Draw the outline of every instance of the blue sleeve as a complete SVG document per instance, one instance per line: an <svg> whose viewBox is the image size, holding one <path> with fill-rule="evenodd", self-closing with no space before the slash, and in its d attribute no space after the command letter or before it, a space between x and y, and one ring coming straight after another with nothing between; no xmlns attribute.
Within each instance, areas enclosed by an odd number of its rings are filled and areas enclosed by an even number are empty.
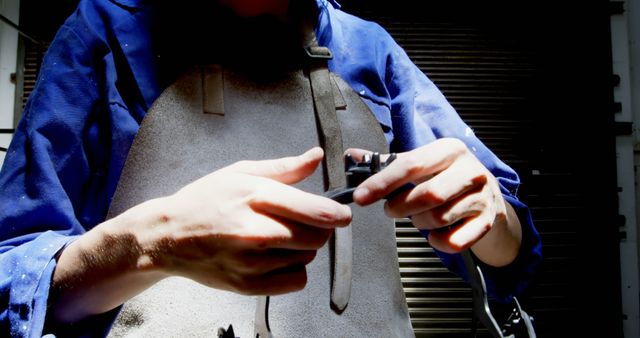
<svg viewBox="0 0 640 338"><path fill-rule="evenodd" d="M0 309L0 336L41 337L47 320L47 327L56 327L47 316L49 292L57 255L66 244L104 220L108 206L109 191L117 179L112 173L112 159L127 156L120 148L128 149L127 138L121 141L111 131L112 119L133 120L122 106L108 101L102 98L112 90L107 86L111 60L100 41L90 37L96 33L85 16L89 13L78 12L58 32L43 61L36 86L30 97L7 154L0 176L0 293L2 301ZM74 332L73 336L101 336L111 323L102 316L87 319L96 325L81 325L88 331ZM71 335L58 332L62 337Z"/></svg>

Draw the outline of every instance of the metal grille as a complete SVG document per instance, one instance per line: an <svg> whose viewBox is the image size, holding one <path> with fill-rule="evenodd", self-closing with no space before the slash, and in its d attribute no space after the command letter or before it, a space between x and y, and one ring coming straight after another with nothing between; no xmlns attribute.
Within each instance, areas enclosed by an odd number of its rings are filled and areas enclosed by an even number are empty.
<svg viewBox="0 0 640 338"><path fill-rule="evenodd" d="M44 45L39 45L24 39L23 40L25 47L23 66L23 82L21 100L21 111L23 110L29 96L35 87L37 77L42 60L44 54L48 48L48 44Z"/></svg>
<svg viewBox="0 0 640 338"><path fill-rule="evenodd" d="M453 274L444 266L431 247L429 247L422 234L415 229L408 219L398 219L396 223L396 232L401 278L410 312L412 322L416 336L436 337L440 335L468 336L471 328L472 308L471 292L468 286L458 277Z"/></svg>

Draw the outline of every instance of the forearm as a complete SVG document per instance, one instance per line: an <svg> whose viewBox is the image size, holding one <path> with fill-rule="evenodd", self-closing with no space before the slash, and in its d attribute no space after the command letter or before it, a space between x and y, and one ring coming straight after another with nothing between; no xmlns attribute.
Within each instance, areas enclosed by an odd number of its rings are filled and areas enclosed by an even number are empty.
<svg viewBox="0 0 640 338"><path fill-rule="evenodd" d="M100 224L68 246L59 256L52 283L52 294L51 303L54 319L64 322L74 322L90 316L111 310L155 283L166 276L153 263L148 253L143 250L134 231L143 223L148 223L153 221L158 200L153 200L135 207L119 216Z"/></svg>
<svg viewBox="0 0 640 338"><path fill-rule="evenodd" d="M522 231L521 224L515 211L509 203L505 200L506 211L506 215L497 217L490 231L481 239L471 247L474 254L483 262L489 265L497 267L504 266L512 262L517 257L522 241Z"/></svg>

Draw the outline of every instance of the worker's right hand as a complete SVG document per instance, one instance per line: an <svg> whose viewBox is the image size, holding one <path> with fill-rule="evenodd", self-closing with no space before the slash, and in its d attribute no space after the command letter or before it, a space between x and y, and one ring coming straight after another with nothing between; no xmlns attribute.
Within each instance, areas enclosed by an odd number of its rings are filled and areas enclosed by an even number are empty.
<svg viewBox="0 0 640 338"><path fill-rule="evenodd" d="M302 289L306 283L306 265L314 258L317 250L325 244L335 227L348 225L351 219L351 212L348 207L326 198L299 190L289 185L302 180L312 174L322 159L323 153L320 148L314 148L299 156L265 161L241 161L210 174L186 186L173 195L160 200L155 204L157 217L154 222L144 224L136 231L138 240L148 262L169 275L181 275L211 287L247 294L274 295Z"/></svg>
<svg viewBox="0 0 640 338"><path fill-rule="evenodd" d="M325 244L335 227L348 225L352 216L350 209L330 199L301 191L289 185L302 180L312 174L322 159L322 149L314 148L301 156L262 161L242 161L212 173L186 186L173 195L144 202L111 219L100 224L71 243L60 253L55 268L50 297L51 309L56 320L71 323L92 315L109 311L164 278L175 275L184 276L208 286L244 294L274 295L299 290L306 285L306 266L314 257L317 250Z"/></svg>

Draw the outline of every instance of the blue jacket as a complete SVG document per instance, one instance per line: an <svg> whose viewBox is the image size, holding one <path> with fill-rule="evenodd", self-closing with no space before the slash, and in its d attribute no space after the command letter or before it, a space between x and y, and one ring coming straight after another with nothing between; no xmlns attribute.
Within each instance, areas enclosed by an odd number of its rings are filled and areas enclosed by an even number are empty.
<svg viewBox="0 0 640 338"><path fill-rule="evenodd" d="M39 337L42 333L47 311L47 303L56 254L68 243L104 220L132 141L147 110L172 78L163 72L163 55L158 50L157 22L152 2L141 0L83 0L76 11L59 30L43 61L37 85L30 97L7 154L0 176L0 335ZM430 80L412 63L406 54L379 25L359 19L341 11L337 2L318 0L320 12L317 34L320 44L329 47L335 55L329 68L348 82L375 114L393 150L399 152L415 148L442 137L455 137L463 141L499 181L506 200L513 205L523 226L523 244L516 260L506 268L484 268L490 294L506 302L526 286L541 258L541 244L527 207L515 198L519 182L518 175L483 145ZM87 319L87 334L101 334L107 330L113 317L112 313ZM438 253L447 267L465 278L464 268L459 256Z"/></svg>

